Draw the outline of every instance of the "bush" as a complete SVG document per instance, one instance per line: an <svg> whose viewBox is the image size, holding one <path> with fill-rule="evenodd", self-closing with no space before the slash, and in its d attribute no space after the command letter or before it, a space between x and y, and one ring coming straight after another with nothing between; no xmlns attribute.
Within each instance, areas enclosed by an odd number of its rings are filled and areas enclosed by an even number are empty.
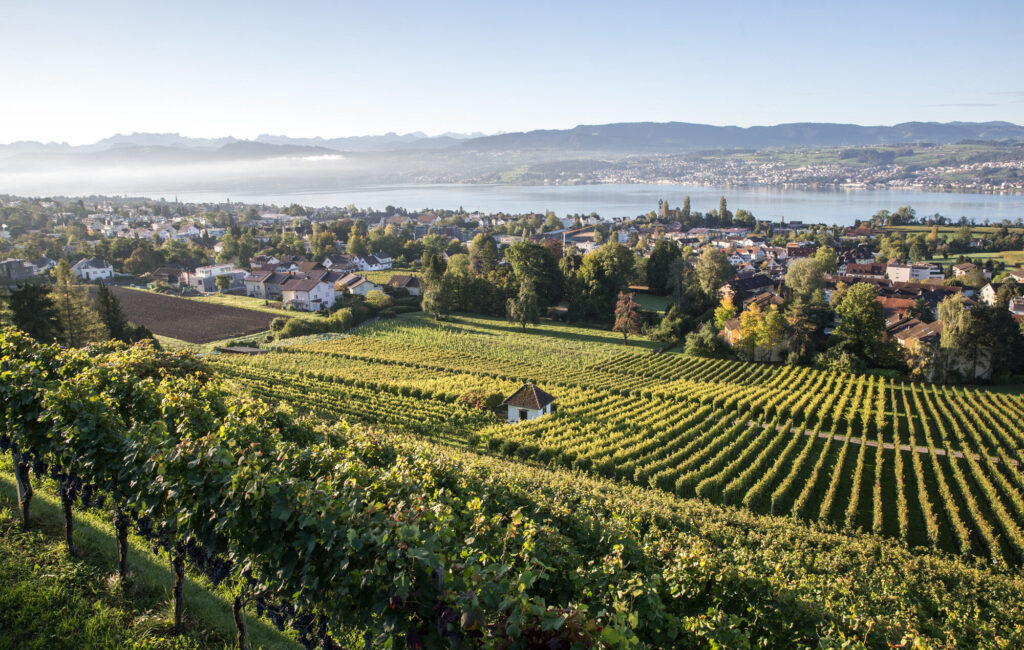
<svg viewBox="0 0 1024 650"><path fill-rule="evenodd" d="M377 309L383 309L391 306L392 302L391 298L382 291L380 290L373 290L368 293L365 299L367 304Z"/></svg>
<svg viewBox="0 0 1024 650"><path fill-rule="evenodd" d="M271 321L270 326L271 331L278 332L283 329L286 323L289 319L285 317L276 317Z"/></svg>

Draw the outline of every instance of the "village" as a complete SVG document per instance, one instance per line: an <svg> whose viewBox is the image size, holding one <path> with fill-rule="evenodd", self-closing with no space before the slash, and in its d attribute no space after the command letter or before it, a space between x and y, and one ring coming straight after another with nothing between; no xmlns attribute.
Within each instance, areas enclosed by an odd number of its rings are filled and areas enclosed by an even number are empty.
<svg viewBox="0 0 1024 650"><path fill-rule="evenodd" d="M118 284L182 296L236 295L278 305L283 311L329 313L354 300L391 301L387 296L419 297L434 285L422 308L438 316L451 310L506 315L506 305L526 283L539 293L538 316L599 324L611 321L615 295L621 291L636 295L643 315L636 330L679 343L714 323L716 335L740 358L769 362L810 361L840 324L833 299L857 284L870 285L884 320L877 335L904 350L912 367L927 349L931 359L941 346L940 305L954 297L964 310L980 305L1004 311L1019 324L1024 321L1024 272L991 250L1021 246L1021 231L1011 226L975 228L963 223L955 234L939 237L936 224L920 223L929 234L902 233L886 227L888 212L847 228L799 222L762 222L745 210L729 211L724 196L718 210L703 213L662 202L646 216L606 219L594 214L558 217L552 213L516 215L389 209L384 211L280 209L235 204L214 206L142 201L100 201L81 218L58 201L5 200L8 223L22 219L37 228L4 225L0 242L9 257L0 262L0 279L9 285L46 279L61 259L67 259L79 282ZM772 335L765 316L788 309L798 297L801 310L818 303L830 316L813 316L817 345L788 334L801 327L795 315L787 327ZM614 276L596 280L582 271L588 258L619 258ZM992 354L976 354L970 369L960 368L973 379L990 379L997 369ZM702 261L718 261L711 274L701 270ZM932 377L933 360L920 372Z"/></svg>

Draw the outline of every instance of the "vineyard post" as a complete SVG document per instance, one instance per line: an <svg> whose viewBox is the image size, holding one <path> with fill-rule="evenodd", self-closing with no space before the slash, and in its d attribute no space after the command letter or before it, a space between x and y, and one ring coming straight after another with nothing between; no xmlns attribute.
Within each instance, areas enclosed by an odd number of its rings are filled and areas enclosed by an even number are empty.
<svg viewBox="0 0 1024 650"><path fill-rule="evenodd" d="M234 598L232 608L233 616L237 631L237 642L239 650L250 650L250 646L247 631L247 626L244 608L244 600L241 594Z"/></svg>
<svg viewBox="0 0 1024 650"><path fill-rule="evenodd" d="M117 548L118 565L119 577L122 588L126 585L128 570L127 566L128 546L127 535L128 537L128 518L127 513L119 505L115 510L113 523L114 523Z"/></svg>
<svg viewBox="0 0 1024 650"><path fill-rule="evenodd" d="M71 492L74 479L70 476L59 482L58 486L65 523L65 539L66 545L69 555L75 555L73 539L73 526L72 497Z"/></svg>
<svg viewBox="0 0 1024 650"><path fill-rule="evenodd" d="M30 504L33 494L29 476L29 469L28 464L22 461L22 457L20 452L12 452L12 456L16 481L16 490L23 528L28 531L30 524Z"/></svg>
<svg viewBox="0 0 1024 650"><path fill-rule="evenodd" d="M173 577L173 597L174 619L174 630L175 634L181 634L183 631L183 600L184 564L185 549L183 543L178 540L173 547L171 560Z"/></svg>

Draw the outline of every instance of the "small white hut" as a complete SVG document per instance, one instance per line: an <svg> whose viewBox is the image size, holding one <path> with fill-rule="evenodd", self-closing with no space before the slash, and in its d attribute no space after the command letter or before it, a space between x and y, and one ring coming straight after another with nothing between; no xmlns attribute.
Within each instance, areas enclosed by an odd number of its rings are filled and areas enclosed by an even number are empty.
<svg viewBox="0 0 1024 650"><path fill-rule="evenodd" d="M531 384L527 383L504 401L502 405L507 407L507 419L510 424L523 420L531 420L552 413L555 400L553 396Z"/></svg>

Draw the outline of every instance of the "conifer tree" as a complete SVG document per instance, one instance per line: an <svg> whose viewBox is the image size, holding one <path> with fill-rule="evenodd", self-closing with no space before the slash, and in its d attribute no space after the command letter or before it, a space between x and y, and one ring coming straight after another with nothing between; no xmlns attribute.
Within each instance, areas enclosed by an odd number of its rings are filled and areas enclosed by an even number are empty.
<svg viewBox="0 0 1024 650"><path fill-rule="evenodd" d="M61 260L56 269L56 282L54 290L56 306L60 328L60 342L69 347L79 347L87 343L105 339L107 335L105 328L98 315L91 307L88 300L88 288L77 284L70 266L66 260Z"/></svg>

